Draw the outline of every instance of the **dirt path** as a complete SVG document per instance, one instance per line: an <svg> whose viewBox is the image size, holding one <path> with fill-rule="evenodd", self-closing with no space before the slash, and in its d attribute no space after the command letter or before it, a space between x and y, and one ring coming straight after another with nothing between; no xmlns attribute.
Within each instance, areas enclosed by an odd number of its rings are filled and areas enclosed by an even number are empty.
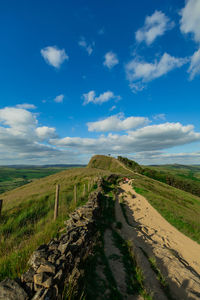
<svg viewBox="0 0 200 300"><path fill-rule="evenodd" d="M107 229L105 232L104 237L104 251L109 263L110 269L115 279L117 286L118 289L123 298L123 299L132 300L137 300L142 299L144 298L139 298L139 296L132 295L128 295L127 293L126 274L123 263L123 258L121 253L114 243L111 230Z"/></svg>
<svg viewBox="0 0 200 300"><path fill-rule="evenodd" d="M169 286L170 294L173 298L182 300L187 299L191 300L200 299L200 245L188 238L171 225L151 206L145 198L135 192L130 184L121 184L121 195L124 196L124 202L126 205L126 213L129 225L123 223L123 233L125 237L133 240L133 241L138 262L143 266L141 266L145 271L147 279L146 277L147 288L151 289L148 285L149 280L154 285L154 299L167 299L166 294L164 295L160 286L155 280L155 274L153 275L149 268L148 262L145 262L144 255L147 261L150 258L155 257L155 261L153 261L154 269L159 268ZM116 210L116 216L118 220L125 222L121 216L120 205L117 203ZM135 199L130 195L134 193Z"/></svg>

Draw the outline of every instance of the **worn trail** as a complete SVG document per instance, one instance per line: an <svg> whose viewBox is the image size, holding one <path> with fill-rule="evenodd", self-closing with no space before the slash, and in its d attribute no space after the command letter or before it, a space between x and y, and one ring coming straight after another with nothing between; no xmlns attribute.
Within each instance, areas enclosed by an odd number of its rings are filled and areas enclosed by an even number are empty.
<svg viewBox="0 0 200 300"><path fill-rule="evenodd" d="M117 221L120 221L123 225L121 230L123 238L132 240L134 252L138 263L143 270L147 290L154 293L153 299L187 299L191 300L200 299L200 245L195 242L184 235L166 221L148 202L145 198L135 192L130 184L122 184L120 193L117 198L115 211ZM120 207L119 200L122 195L126 214L126 221ZM158 275L157 270L159 270L165 280L164 285L161 279L157 279ZM153 261L153 265L149 263Z"/></svg>

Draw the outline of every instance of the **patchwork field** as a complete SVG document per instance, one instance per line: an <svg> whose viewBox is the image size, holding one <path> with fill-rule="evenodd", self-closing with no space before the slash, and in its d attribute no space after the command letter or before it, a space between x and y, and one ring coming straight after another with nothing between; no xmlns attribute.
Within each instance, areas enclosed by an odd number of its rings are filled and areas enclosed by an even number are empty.
<svg viewBox="0 0 200 300"><path fill-rule="evenodd" d="M72 168L72 166L66 167L68 166L48 167L27 167L21 166L23 167L0 167L0 194L10 190L14 189L30 182L36 179L42 178L59 172L69 168Z"/></svg>

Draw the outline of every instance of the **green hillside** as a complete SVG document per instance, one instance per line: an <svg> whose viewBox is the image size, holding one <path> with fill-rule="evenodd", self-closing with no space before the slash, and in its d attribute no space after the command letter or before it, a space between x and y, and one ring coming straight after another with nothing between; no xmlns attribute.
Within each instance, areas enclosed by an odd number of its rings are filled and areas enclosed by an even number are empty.
<svg viewBox="0 0 200 300"><path fill-rule="evenodd" d="M137 192L141 194L146 197L146 198L154 208L158 210L161 215L170 223L182 232L199 243L200 243L200 197L197 196L190 193L174 187L170 186L165 183L160 181L138 173L143 169L142 167L133 161L120 157L120 161L116 159L108 157L97 156L97 160L95 156L91 160L90 166L97 164L99 168L105 169L106 165L112 169L117 170L122 168L123 172L128 170L123 168L123 164L130 170L129 177L134 179L134 183L133 186ZM200 186L198 183L198 189Z"/></svg>
<svg viewBox="0 0 200 300"><path fill-rule="evenodd" d="M116 159L112 157L101 155L96 155L94 156L93 156L88 164L87 168L93 168L97 169L108 170L111 172L127 175L132 175L132 174L131 170L127 170L127 168Z"/></svg>
<svg viewBox="0 0 200 300"><path fill-rule="evenodd" d="M59 172L68 168L67 166L63 167L57 166L59 167L33 167L35 166L29 167L19 166L17 167L0 167L0 194L10 190L14 189L30 182L36 179L42 178Z"/></svg>
<svg viewBox="0 0 200 300"><path fill-rule="evenodd" d="M172 165L163 165L153 166L149 166L149 168L162 172L169 172L173 175L178 176L178 177L192 180L200 182L200 166L190 165L184 165L174 164Z"/></svg>
<svg viewBox="0 0 200 300"><path fill-rule="evenodd" d="M95 169L85 168L73 168L75 169L66 170L50 176L40 179L11 191L1 194L1 199L3 199L3 206L2 215L0 218L0 281L7 276L11 278L18 276L26 269L26 264L29 256L39 245L49 241L54 236L55 236L64 225L64 221L68 218L69 213L73 211L77 206L81 205L87 201L88 194L94 187L94 180L99 176L104 176L111 173L105 170L99 170L98 173ZM53 219L56 183L60 185L60 194L59 217L55 223ZM74 190L75 183L77 186L77 194L78 201L76 205L73 200ZM86 187L86 194L83 196L84 183ZM89 184L89 192L88 189L88 182Z"/></svg>
<svg viewBox="0 0 200 300"><path fill-rule="evenodd" d="M186 235L200 243L200 198L189 193L173 187L138 173L115 158L99 155L95 155L90 161L86 168L76 168L63 171L41 179L37 179L30 183L8 192L1 194L1 199L3 199L3 206L2 215L0 219L0 280L7 276L13 278L20 275L27 267L27 260L30 255L39 245L49 241L53 237L57 235L64 226L64 222L68 217L69 213L73 211L76 207L83 204L87 201L88 193L95 188L95 181L100 176L107 176L114 173L134 179L133 182L135 190L145 196L150 203L173 225ZM60 197L59 216L57 220L53 222L53 216L56 184L60 184ZM78 201L76 205L73 200L74 188L75 183L77 185ZM83 197L84 184L86 188L86 193ZM134 163L132 165L137 166L137 171L140 166Z"/></svg>
<svg viewBox="0 0 200 300"><path fill-rule="evenodd" d="M183 166L175 168L171 166L170 167L158 166L141 166L135 162L131 160L124 157L119 156L117 159L131 170L138 173L167 184L169 185L185 191L193 194L197 196L200 196L200 183L199 176L198 167L195 167L193 173L191 170L192 167L188 168L187 166Z"/></svg>

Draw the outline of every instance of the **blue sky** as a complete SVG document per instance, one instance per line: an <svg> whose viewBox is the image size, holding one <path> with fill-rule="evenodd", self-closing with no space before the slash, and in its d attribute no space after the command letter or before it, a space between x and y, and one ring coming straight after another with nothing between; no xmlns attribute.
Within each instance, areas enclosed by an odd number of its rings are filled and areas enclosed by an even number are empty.
<svg viewBox="0 0 200 300"><path fill-rule="evenodd" d="M144 164L167 163L200 163L200 124L199 120L200 104L199 98L200 64L200 0L179 1L175 0L107 1L67 1L61 0L25 1L3 0L0 4L0 34L1 38L0 61L0 164L16 164L87 163L92 154L103 154L124 155Z"/></svg>

